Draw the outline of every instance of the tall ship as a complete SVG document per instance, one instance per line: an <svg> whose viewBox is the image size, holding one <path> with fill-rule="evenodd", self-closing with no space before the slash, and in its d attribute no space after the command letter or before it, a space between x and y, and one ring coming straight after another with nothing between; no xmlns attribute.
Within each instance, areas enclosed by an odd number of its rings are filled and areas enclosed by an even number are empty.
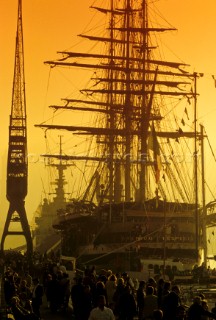
<svg viewBox="0 0 216 320"><path fill-rule="evenodd" d="M91 8L100 19L100 26L78 36L89 43L84 51L61 51L58 59L44 62L52 68L65 68L77 70L77 78L81 70L92 73L86 88L79 88L78 93L63 99L63 104L50 106L57 113L67 112L67 121L56 123L44 123L37 126L49 132L62 130L73 135L73 141L70 151L59 154L44 154L45 157L72 164L73 168L74 187L72 200L56 216L52 227L61 233L61 250L63 255L76 257L77 262L84 265L108 266L114 270L141 270L143 261L149 259L180 261L191 266L204 260L206 253L206 235L203 182L203 146L205 135L204 128L197 123L197 82L201 74L190 71L190 66L182 61L164 57L164 50L161 45L163 34L177 30L168 24L159 13L153 21L153 16L159 12L154 1L144 0L108 0L102 8L100 1L95 1Z"/></svg>

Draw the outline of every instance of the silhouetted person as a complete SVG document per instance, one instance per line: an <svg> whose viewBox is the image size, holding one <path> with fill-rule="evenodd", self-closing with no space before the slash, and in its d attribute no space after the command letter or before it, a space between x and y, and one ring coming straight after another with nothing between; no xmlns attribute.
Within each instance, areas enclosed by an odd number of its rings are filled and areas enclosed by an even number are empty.
<svg viewBox="0 0 216 320"><path fill-rule="evenodd" d="M215 301L215 305L212 309L211 312L215 314L216 314L216 303Z"/></svg>
<svg viewBox="0 0 216 320"><path fill-rule="evenodd" d="M162 306L163 291L164 287L164 281L162 278L158 280L157 294L158 300L158 308L161 308Z"/></svg>
<svg viewBox="0 0 216 320"><path fill-rule="evenodd" d="M216 319L216 314L215 314L204 309L201 303L202 303L202 301L201 297L198 296L194 298L194 302L193 303L190 307L188 311L188 320L200 320L205 316L212 317L210 318Z"/></svg>
<svg viewBox="0 0 216 320"><path fill-rule="evenodd" d="M137 306L138 316L139 320L143 319L143 312L145 300L145 286L146 284L144 280L141 280L139 283L139 287L137 291Z"/></svg>
<svg viewBox="0 0 216 320"><path fill-rule="evenodd" d="M146 296L144 302L143 315L144 313L144 319L150 319L154 316L153 315L154 310L158 309L158 299L156 295L154 293L154 288L152 286L148 286L146 289Z"/></svg>
<svg viewBox="0 0 216 320"><path fill-rule="evenodd" d="M80 318L83 320L88 320L90 313L93 307L93 299L91 289L89 285L85 285L83 290L83 294L81 300L81 309Z"/></svg>
<svg viewBox="0 0 216 320"><path fill-rule="evenodd" d="M10 304L11 298L16 294L17 290L17 288L15 284L13 274L9 272L8 271L5 275L4 282L4 293L6 304Z"/></svg>
<svg viewBox="0 0 216 320"><path fill-rule="evenodd" d="M136 303L133 294L131 293L131 289L130 285L126 285L124 292L120 297L119 302L119 320L133 320L135 315L136 315Z"/></svg>
<svg viewBox="0 0 216 320"><path fill-rule="evenodd" d="M115 275L113 274L112 274L108 277L108 281L107 279L105 286L106 287L107 299L107 303L110 308L113 308L113 297L116 289L117 283L117 279Z"/></svg>
<svg viewBox="0 0 216 320"><path fill-rule="evenodd" d="M176 318L174 319L179 320L185 320L186 318L186 310L184 306L180 305L177 309L176 314Z"/></svg>
<svg viewBox="0 0 216 320"><path fill-rule="evenodd" d="M33 311L40 319L40 306L42 305L42 301L43 293L44 293L43 286L39 283L39 279L38 278L34 278L36 279L33 279L33 283L32 298L32 305Z"/></svg>
<svg viewBox="0 0 216 320"><path fill-rule="evenodd" d="M71 297L73 308L74 315L76 320L82 320L80 314L81 316L82 308L82 300L84 289L83 282L82 278L78 278L77 283L72 286L71 291Z"/></svg>
<svg viewBox="0 0 216 320"><path fill-rule="evenodd" d="M97 307L98 301L99 296L103 295L103 297L104 295L107 302L107 294L104 282L100 281L97 281L95 288L92 290L93 298L93 307Z"/></svg>
<svg viewBox="0 0 216 320"><path fill-rule="evenodd" d="M178 286L176 285L172 287L172 291L167 295L164 297L163 302L163 307L164 319L167 320L171 320L175 319L176 315L177 308L181 305L180 294L180 290Z"/></svg>
<svg viewBox="0 0 216 320"><path fill-rule="evenodd" d="M118 316L119 314L119 302L121 297L125 290L125 286L124 279L122 278L118 278L117 283L116 289L113 296L114 308L114 314Z"/></svg>
<svg viewBox="0 0 216 320"><path fill-rule="evenodd" d="M98 306L91 311L90 315L88 320L99 320L103 319L110 320L115 320L115 317L111 308L106 307L106 301L105 296L99 296L98 299Z"/></svg>

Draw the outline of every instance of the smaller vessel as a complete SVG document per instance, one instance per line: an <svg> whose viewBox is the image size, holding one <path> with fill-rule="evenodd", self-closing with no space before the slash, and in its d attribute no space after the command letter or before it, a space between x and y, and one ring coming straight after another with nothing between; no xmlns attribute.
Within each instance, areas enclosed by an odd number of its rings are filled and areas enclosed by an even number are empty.
<svg viewBox="0 0 216 320"><path fill-rule="evenodd" d="M60 244L60 233L53 228L53 223L57 216L61 214L59 213L66 208L67 201L65 190L64 192L64 187L67 183L65 179L64 172L67 168L67 164L63 163L61 159L56 163L49 163L48 166L56 168L57 174L57 178L51 183L55 188L53 193L49 193L48 196L53 196L51 201L47 198L43 198L43 203L39 204L39 205L34 215L33 230L33 239L34 247L38 252L44 253L52 250L57 248ZM61 135L60 138L60 156L62 153L62 146Z"/></svg>

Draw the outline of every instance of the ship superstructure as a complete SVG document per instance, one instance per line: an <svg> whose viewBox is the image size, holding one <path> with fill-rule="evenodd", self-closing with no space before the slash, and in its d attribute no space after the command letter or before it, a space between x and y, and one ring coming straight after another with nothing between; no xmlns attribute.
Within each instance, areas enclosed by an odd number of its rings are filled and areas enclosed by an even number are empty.
<svg viewBox="0 0 216 320"><path fill-rule="evenodd" d="M51 185L53 192L49 192L47 196L43 200L43 201L38 207L34 215L33 221L34 229L33 233L34 239L34 249L42 253L43 253L58 249L60 245L61 234L53 228L53 224L56 219L65 209L68 202L67 194L65 191L65 186L67 183L64 173L67 168L67 164L61 160L54 161L48 161L46 165L51 169L55 169L56 177L54 181L51 181ZM60 135L60 140L59 155L63 154L62 153L62 138Z"/></svg>

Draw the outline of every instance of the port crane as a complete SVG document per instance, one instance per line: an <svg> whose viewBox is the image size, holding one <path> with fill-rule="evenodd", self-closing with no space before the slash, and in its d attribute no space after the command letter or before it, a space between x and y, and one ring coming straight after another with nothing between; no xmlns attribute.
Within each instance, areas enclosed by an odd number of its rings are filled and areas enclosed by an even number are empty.
<svg viewBox="0 0 216 320"><path fill-rule="evenodd" d="M27 136L26 113L25 77L24 70L23 30L22 19L22 0L18 0L18 14L16 38L15 53L15 59L13 83L11 111L9 129L9 140L7 166L7 184L6 195L9 202L9 207L3 231L1 242L1 251L4 252L5 238L8 236L24 236L26 241L27 251L27 255L31 256L33 249L32 238L25 208L25 198L27 194L28 165L27 154Z"/></svg>

